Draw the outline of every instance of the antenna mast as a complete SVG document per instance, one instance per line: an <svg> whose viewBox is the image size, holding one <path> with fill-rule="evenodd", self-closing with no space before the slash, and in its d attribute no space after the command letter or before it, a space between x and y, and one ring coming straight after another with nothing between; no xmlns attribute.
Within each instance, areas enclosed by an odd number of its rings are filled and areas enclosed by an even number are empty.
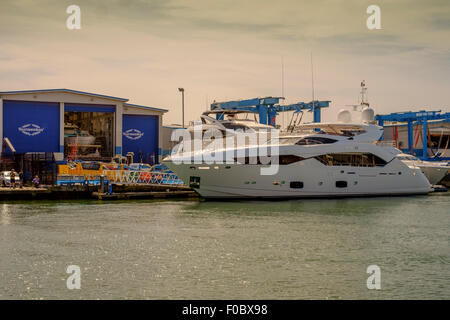
<svg viewBox="0 0 450 320"><path fill-rule="evenodd" d="M366 106L369 107L369 103L367 101L367 88L365 84L365 80L364 79L361 83L361 100L360 104L363 109L365 105Z"/></svg>
<svg viewBox="0 0 450 320"><path fill-rule="evenodd" d="M282 91L281 96L284 97L284 59L282 55L281 60L281 89Z"/></svg>
<svg viewBox="0 0 450 320"><path fill-rule="evenodd" d="M313 55L311 51L311 72L312 88L312 98L313 102L315 98L314 83L314 79L313 64Z"/></svg>
<svg viewBox="0 0 450 320"><path fill-rule="evenodd" d="M281 56L281 95L284 99L284 58L285 57ZM285 124L285 118L286 116L283 112L282 117L282 121L284 127Z"/></svg>

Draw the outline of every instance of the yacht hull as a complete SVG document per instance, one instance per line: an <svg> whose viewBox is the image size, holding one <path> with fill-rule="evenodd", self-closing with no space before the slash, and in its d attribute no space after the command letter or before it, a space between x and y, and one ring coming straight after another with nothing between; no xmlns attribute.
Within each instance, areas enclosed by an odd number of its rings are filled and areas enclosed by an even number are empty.
<svg viewBox="0 0 450 320"><path fill-rule="evenodd" d="M431 184L434 185L438 184L447 174L449 170L448 168L444 167L435 166L429 165L424 165L418 164L421 170L425 175L428 179Z"/></svg>
<svg viewBox="0 0 450 320"><path fill-rule="evenodd" d="M208 199L234 199L251 198L273 199L296 198L323 198L400 195L425 194L432 191L430 184L419 168L411 168L399 161L393 161L384 167L332 167L326 166L313 159L308 159L303 161L286 165L280 165L276 175L261 175L262 165L222 164L217 165L193 164L176 164L170 161L165 161L166 165L177 174L179 178L192 187L202 197Z"/></svg>

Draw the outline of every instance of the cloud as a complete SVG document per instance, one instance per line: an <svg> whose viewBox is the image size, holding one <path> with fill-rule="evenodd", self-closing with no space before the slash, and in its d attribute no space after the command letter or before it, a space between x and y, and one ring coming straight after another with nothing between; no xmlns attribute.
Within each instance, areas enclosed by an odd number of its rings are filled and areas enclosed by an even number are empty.
<svg viewBox="0 0 450 320"><path fill-rule="evenodd" d="M449 13L448 13L444 15L440 15L439 17L434 17L430 19L429 20L429 24L434 28L440 31L445 30L445 31L450 30L450 18Z"/></svg>
<svg viewBox="0 0 450 320"><path fill-rule="evenodd" d="M383 34L378 34L368 32L364 34L349 34L326 37L319 39L317 42L325 46L334 48L334 49L342 51L348 54L372 56L373 55L388 55L408 52L411 51L418 51L423 50L427 47L423 45L415 45L410 42L402 41L401 37L395 35Z"/></svg>
<svg viewBox="0 0 450 320"><path fill-rule="evenodd" d="M445 106L450 99L449 87L450 49L448 24L450 13L449 1L377 1L382 11L382 30L368 31L365 25L367 17L366 8L373 1L359 0L338 1L330 0L307 1L291 0L280 0L276 2L265 0L145 0L83 0L41 1L23 0L3 0L0 15L0 37L2 44L0 55L0 89L13 90L64 87L126 97L139 104L168 107L171 111L166 117L166 123L180 122L178 86L186 87L186 106L192 121L207 107L207 101L246 98L281 94L281 56L285 63L285 93L289 102L311 100L310 55L313 51L317 96L339 105L354 103L358 93L358 83L364 78L370 87L371 99L381 110L391 111L398 105L419 105L432 102L438 107ZM67 6L76 2L82 9L82 30L70 31L65 28Z"/></svg>

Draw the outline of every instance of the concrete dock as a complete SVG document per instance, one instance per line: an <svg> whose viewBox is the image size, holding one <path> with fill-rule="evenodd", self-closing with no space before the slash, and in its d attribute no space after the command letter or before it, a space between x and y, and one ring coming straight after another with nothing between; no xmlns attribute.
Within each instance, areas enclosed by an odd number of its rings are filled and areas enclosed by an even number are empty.
<svg viewBox="0 0 450 320"><path fill-rule="evenodd" d="M52 192L48 189L44 188L38 188L26 187L20 188L16 187L15 189L7 187L0 187L0 200L20 200L33 199L46 198Z"/></svg>
<svg viewBox="0 0 450 320"><path fill-rule="evenodd" d="M193 191L162 191L158 192L155 191L151 192L129 192L106 194L102 194L98 192L93 192L91 196L100 200L115 200L138 199L153 199L176 198L198 198L198 194Z"/></svg>
<svg viewBox="0 0 450 320"><path fill-rule="evenodd" d="M114 185L112 194L101 193L98 186L74 185L72 186L51 186L36 188L31 187L15 188L4 187L0 188L0 201L19 200L60 200L101 198L105 200L128 199L179 198L195 198L199 196L188 187L184 186L158 185Z"/></svg>

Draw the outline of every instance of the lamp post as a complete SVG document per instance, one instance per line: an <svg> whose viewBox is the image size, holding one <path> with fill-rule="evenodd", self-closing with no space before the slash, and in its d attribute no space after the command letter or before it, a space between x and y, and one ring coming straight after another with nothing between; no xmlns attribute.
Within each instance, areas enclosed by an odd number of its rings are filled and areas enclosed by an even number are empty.
<svg viewBox="0 0 450 320"><path fill-rule="evenodd" d="M178 89L182 94L182 124L183 130L185 126L184 125L184 88L178 88Z"/></svg>

